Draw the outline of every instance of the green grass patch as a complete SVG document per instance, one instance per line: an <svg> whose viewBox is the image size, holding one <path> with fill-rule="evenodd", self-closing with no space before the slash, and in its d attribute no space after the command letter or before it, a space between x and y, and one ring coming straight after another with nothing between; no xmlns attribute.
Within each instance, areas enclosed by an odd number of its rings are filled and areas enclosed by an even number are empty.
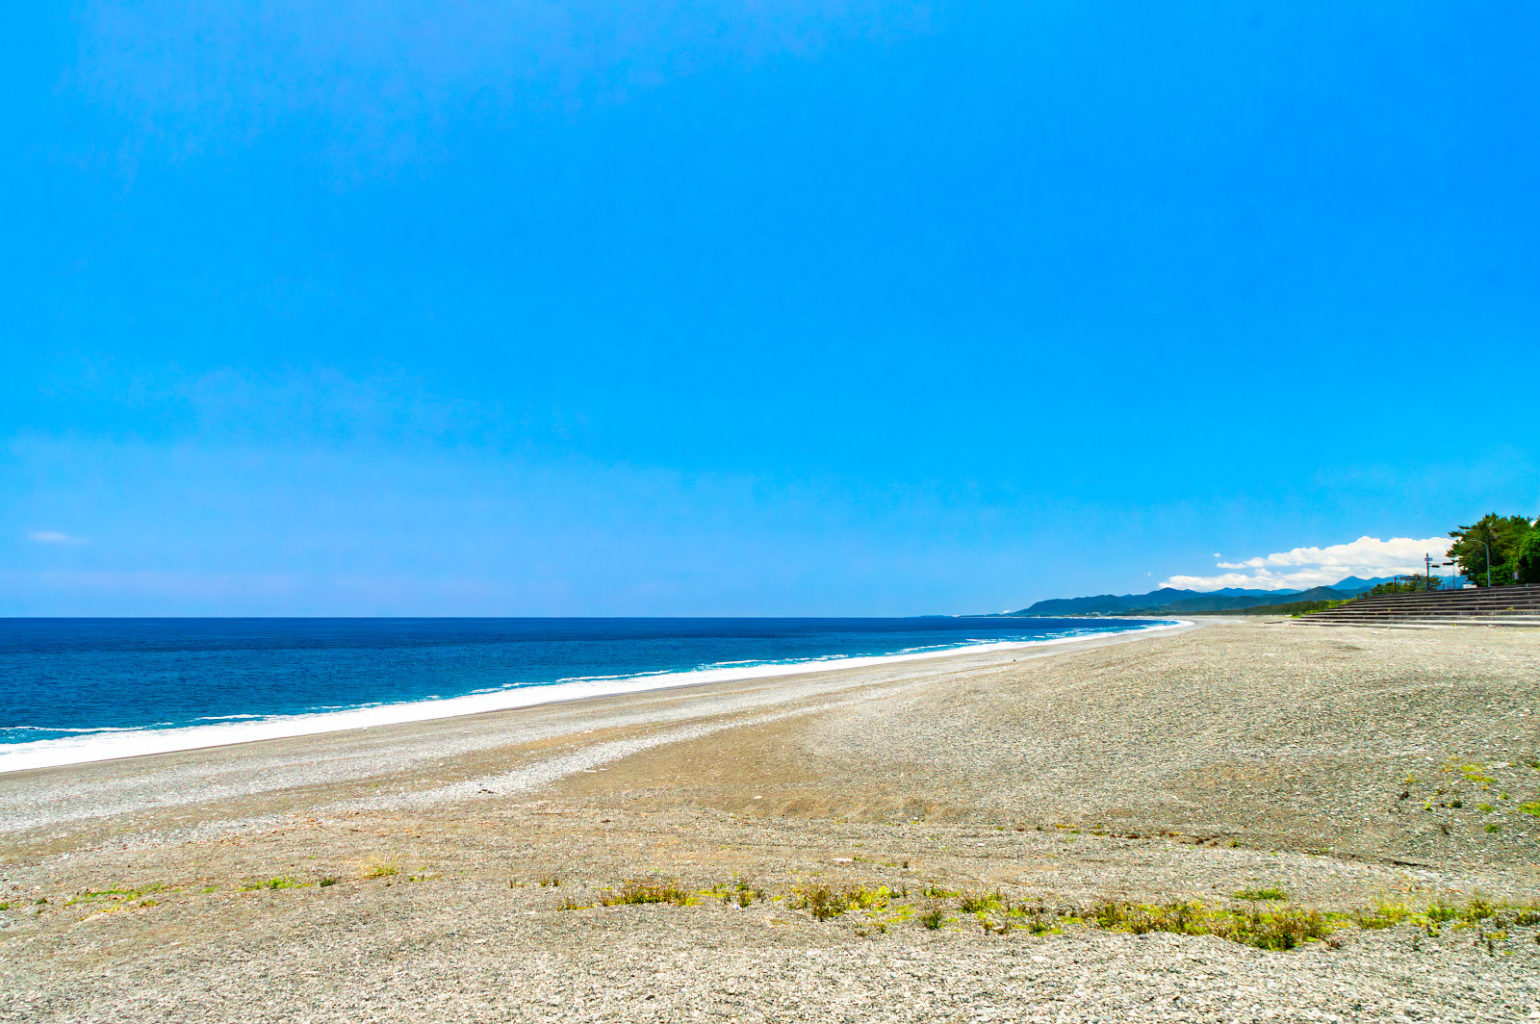
<svg viewBox="0 0 1540 1024"><path fill-rule="evenodd" d="M164 885L157 883L132 889L87 890L66 900L64 906L69 907L77 905L98 903L105 900L120 903L141 899L147 896L168 891Z"/></svg>
<svg viewBox="0 0 1540 1024"><path fill-rule="evenodd" d="M1467 781L1479 784L1490 784L1494 780L1485 773L1485 767L1481 765L1465 764L1460 766L1459 771Z"/></svg>
<svg viewBox="0 0 1540 1024"><path fill-rule="evenodd" d="M1285 901L1289 899L1287 892L1275 887L1263 888L1241 890L1231 894L1233 899L1252 901Z"/></svg>
<svg viewBox="0 0 1540 1024"><path fill-rule="evenodd" d="M245 892L263 890L274 891L301 887L305 884L289 876L281 876L248 884L241 886L240 891Z"/></svg>

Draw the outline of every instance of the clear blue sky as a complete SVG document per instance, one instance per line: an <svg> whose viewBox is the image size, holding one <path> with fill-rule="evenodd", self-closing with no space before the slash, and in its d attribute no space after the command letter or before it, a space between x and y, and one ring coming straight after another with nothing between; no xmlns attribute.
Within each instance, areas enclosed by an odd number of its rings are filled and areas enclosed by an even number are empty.
<svg viewBox="0 0 1540 1024"><path fill-rule="evenodd" d="M1540 7L1526 3L878 3L200 2L24 4L10 15L0 114L4 339L0 365L0 614L901 614L1017 608L1040 596L1144 590L1171 574L1214 572L1215 562L1364 537L1431 537L1490 509L1540 515L1540 186Z"/></svg>

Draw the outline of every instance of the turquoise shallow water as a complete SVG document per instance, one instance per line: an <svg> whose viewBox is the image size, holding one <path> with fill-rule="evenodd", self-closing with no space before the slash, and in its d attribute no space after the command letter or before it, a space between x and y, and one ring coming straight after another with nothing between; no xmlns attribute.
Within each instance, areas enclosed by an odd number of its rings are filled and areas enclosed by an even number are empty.
<svg viewBox="0 0 1540 1024"><path fill-rule="evenodd" d="M856 657L901 655L1006 642L1036 641L1129 630L1149 623L1115 620L927 617L884 619L0 619L0 745L69 739L139 730L195 727L420 701L582 680L603 680L710 671L715 679L764 666Z"/></svg>

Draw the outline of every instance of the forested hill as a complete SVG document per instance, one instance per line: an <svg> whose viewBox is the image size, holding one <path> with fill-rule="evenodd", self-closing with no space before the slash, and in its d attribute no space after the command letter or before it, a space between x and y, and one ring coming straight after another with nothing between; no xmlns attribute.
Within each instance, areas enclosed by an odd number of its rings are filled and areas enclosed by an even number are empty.
<svg viewBox="0 0 1540 1024"><path fill-rule="evenodd" d="M1288 602L1338 600L1351 598L1385 581L1349 577L1329 587L1318 587L1307 590L1246 590L1230 588L1209 592L1163 588L1144 594L1108 595L1042 600L1022 610L1006 614L1021 616L1046 616L1092 614L1102 615L1219 612Z"/></svg>

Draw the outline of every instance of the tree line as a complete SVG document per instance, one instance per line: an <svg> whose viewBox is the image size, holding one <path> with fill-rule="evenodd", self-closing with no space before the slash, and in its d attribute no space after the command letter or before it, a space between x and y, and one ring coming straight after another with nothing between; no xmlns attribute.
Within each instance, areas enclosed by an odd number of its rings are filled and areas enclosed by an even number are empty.
<svg viewBox="0 0 1540 1024"><path fill-rule="evenodd" d="M1492 512L1473 523L1449 532L1454 541L1445 555L1455 560L1462 574L1480 587L1487 587L1490 573L1490 585L1540 584L1540 520L1532 520L1522 515L1502 516Z"/></svg>

